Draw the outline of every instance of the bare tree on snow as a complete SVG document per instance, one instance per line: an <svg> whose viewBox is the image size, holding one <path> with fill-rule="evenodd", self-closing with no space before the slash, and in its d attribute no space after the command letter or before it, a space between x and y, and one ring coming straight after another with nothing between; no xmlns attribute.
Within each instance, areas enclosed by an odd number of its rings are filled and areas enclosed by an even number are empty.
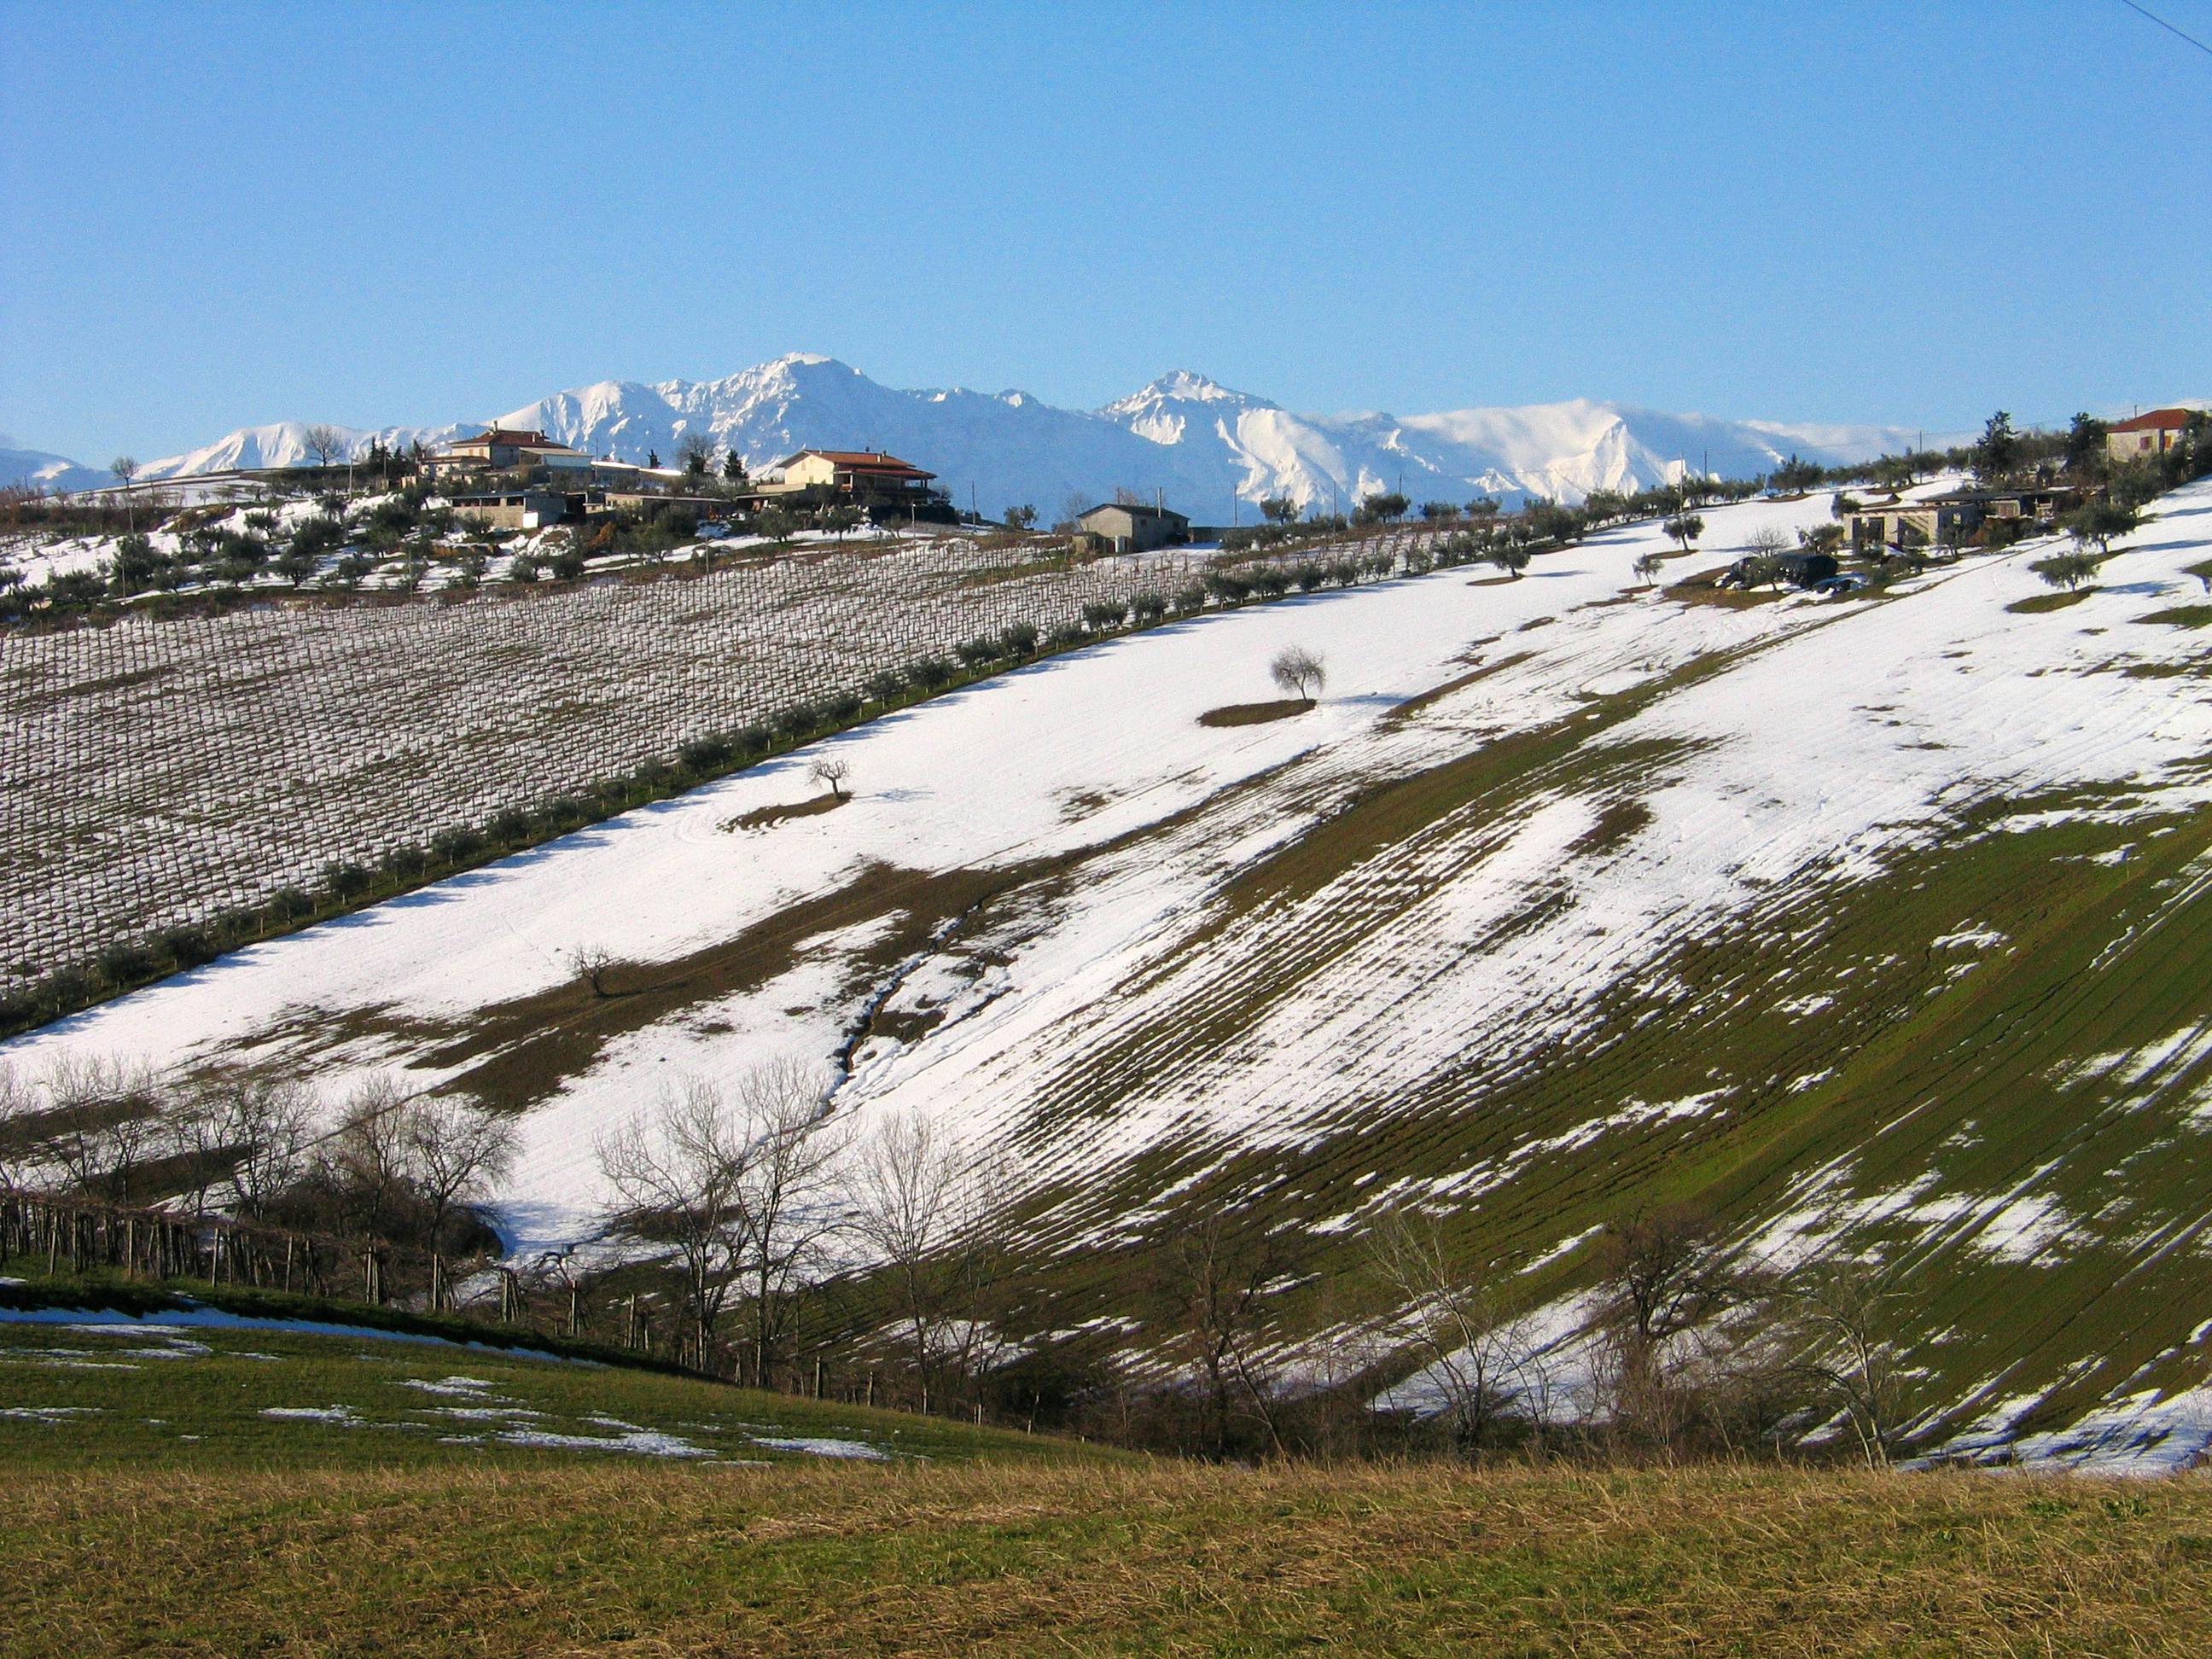
<svg viewBox="0 0 2212 1659"><path fill-rule="evenodd" d="M1270 672L1279 689L1311 706L1326 683L1324 660L1316 653L1299 646L1289 646L1279 652L1271 664Z"/></svg>

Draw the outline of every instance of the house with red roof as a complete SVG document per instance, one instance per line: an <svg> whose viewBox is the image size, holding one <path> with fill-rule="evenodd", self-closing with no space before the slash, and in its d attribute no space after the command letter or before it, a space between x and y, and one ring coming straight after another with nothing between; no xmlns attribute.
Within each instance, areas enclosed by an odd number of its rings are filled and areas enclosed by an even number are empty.
<svg viewBox="0 0 2212 1659"><path fill-rule="evenodd" d="M534 430L507 429L494 426L471 437L457 440L446 445L425 461L425 468L434 480L456 474L516 471L537 472L540 468L555 479L572 477L587 481L593 465L592 459Z"/></svg>
<svg viewBox="0 0 2212 1659"><path fill-rule="evenodd" d="M937 475L884 452L835 450L805 448L775 463L756 487L765 495L794 495L809 492L844 496L867 502L920 499L931 494L928 486Z"/></svg>
<svg viewBox="0 0 2212 1659"><path fill-rule="evenodd" d="M2115 463L2154 459L2179 445L2193 414L2199 412L2179 406L2150 410L2128 420L2112 423L2107 429L2107 455Z"/></svg>

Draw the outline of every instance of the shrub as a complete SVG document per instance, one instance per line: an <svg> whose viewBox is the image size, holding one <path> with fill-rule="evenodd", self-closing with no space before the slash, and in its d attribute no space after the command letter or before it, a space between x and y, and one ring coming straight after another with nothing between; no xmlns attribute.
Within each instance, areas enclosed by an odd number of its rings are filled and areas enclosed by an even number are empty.
<svg viewBox="0 0 2212 1659"><path fill-rule="evenodd" d="M1206 601L1208 590L1203 583L1192 583L1179 590L1173 597L1173 607L1179 615L1190 615L1203 610Z"/></svg>
<svg viewBox="0 0 2212 1659"><path fill-rule="evenodd" d="M1063 623L1054 628L1047 635L1043 642L1045 649L1050 653L1067 649L1085 643L1086 637L1081 629L1074 625Z"/></svg>
<svg viewBox="0 0 2212 1659"><path fill-rule="evenodd" d="M1227 571L1214 571L1207 574L1204 580L1205 589L1221 605L1227 605L1241 603L1249 597L1251 588L1250 581L1240 573Z"/></svg>
<svg viewBox="0 0 2212 1659"><path fill-rule="evenodd" d="M772 744L773 734L767 727L756 724L740 728L731 736L730 742L734 752L744 755L757 755L767 750Z"/></svg>
<svg viewBox="0 0 2212 1659"><path fill-rule="evenodd" d="M686 739L679 744L678 753L682 763L695 772L703 774L713 770L725 763L729 756L729 746L722 738L710 733Z"/></svg>
<svg viewBox="0 0 2212 1659"><path fill-rule="evenodd" d="M349 901L368 890L372 884L371 873L356 863L334 861L325 866L321 874L325 889L342 901Z"/></svg>
<svg viewBox="0 0 2212 1659"><path fill-rule="evenodd" d="M1146 589L1134 596L1130 604L1130 611L1139 623L1148 625L1158 623L1166 613L1169 602L1164 596L1154 591Z"/></svg>
<svg viewBox="0 0 2212 1659"><path fill-rule="evenodd" d="M150 976L157 966L151 953L142 945L132 942L118 942L108 946L99 954L98 962L100 975L112 986L120 987Z"/></svg>
<svg viewBox="0 0 2212 1659"><path fill-rule="evenodd" d="M1103 631L1120 626L1127 616L1127 607L1120 602L1109 600L1093 600L1082 605L1080 614L1085 625L1095 631Z"/></svg>
<svg viewBox="0 0 2212 1659"><path fill-rule="evenodd" d="M908 683L920 690L934 690L950 683L956 672L952 665L943 658L932 655L917 659L908 665L904 672Z"/></svg>
<svg viewBox="0 0 2212 1659"><path fill-rule="evenodd" d="M428 860L422 848L412 845L403 845L388 851L380 861L380 868L388 875L397 879L410 880L419 877L426 867Z"/></svg>
<svg viewBox="0 0 2212 1659"><path fill-rule="evenodd" d="M813 705L798 702L779 710L771 717L770 725L778 736L795 740L811 732L819 722L819 715Z"/></svg>
<svg viewBox="0 0 2212 1659"><path fill-rule="evenodd" d="M277 890L265 907L266 913L278 923L299 920L313 913L316 907L314 900L304 890L295 887L286 887Z"/></svg>
<svg viewBox="0 0 2212 1659"><path fill-rule="evenodd" d="M906 681L898 672L891 670L883 670L870 675L864 683L864 689L869 697L878 703L887 704L897 697L905 688Z"/></svg>
<svg viewBox="0 0 2212 1659"><path fill-rule="evenodd" d="M955 653L963 665L972 670L981 669L997 659L1000 647L988 638L975 638L961 643L955 647Z"/></svg>
<svg viewBox="0 0 2212 1659"><path fill-rule="evenodd" d="M491 841L502 846L512 847L526 843L531 837L532 825L527 812L517 808L507 808L495 814L486 822L485 831Z"/></svg>
<svg viewBox="0 0 2212 1659"><path fill-rule="evenodd" d="M848 690L834 693L823 702L823 708L830 720L840 724L850 722L861 713L864 706L863 698Z"/></svg>
<svg viewBox="0 0 2212 1659"><path fill-rule="evenodd" d="M179 969L190 969L212 960L220 953L216 944L202 928L184 925L167 929L160 934L158 942L161 949Z"/></svg>
<svg viewBox="0 0 2212 1659"><path fill-rule="evenodd" d="M1003 629L998 639L1007 658L1018 658L1026 656L1035 652L1039 641L1039 633L1036 627L1025 623L1016 623Z"/></svg>
<svg viewBox="0 0 2212 1659"><path fill-rule="evenodd" d="M455 826L437 831L431 838L430 848L434 855L449 864L458 864L472 858L484 849L483 837L475 829L465 826Z"/></svg>

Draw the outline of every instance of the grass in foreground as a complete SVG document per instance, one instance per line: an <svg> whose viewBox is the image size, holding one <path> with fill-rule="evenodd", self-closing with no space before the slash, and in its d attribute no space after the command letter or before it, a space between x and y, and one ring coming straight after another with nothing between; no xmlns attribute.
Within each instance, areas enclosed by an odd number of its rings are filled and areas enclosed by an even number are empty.
<svg viewBox="0 0 2212 1659"><path fill-rule="evenodd" d="M2136 1486L1992 1475L1882 1476L1732 1468L1617 1474L1547 1471L903 1465L757 1470L595 1463L560 1469L423 1468L363 1472L170 1471L0 1483L0 1623L15 1655L711 1653L721 1656L1132 1654L2200 1654L2212 1648L2212 1483L2195 1477Z"/></svg>

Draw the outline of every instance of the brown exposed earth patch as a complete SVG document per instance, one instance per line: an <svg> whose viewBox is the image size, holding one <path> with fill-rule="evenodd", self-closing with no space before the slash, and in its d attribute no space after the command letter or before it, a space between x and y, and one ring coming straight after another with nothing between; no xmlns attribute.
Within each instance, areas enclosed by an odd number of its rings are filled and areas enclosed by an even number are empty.
<svg viewBox="0 0 2212 1659"><path fill-rule="evenodd" d="M1630 799L1614 801L1603 807L1595 825L1570 845L1574 854L1589 855L1600 854L1613 850L1650 823L1654 814L1643 800Z"/></svg>
<svg viewBox="0 0 2212 1659"><path fill-rule="evenodd" d="M691 1008L762 986L805 959L811 940L886 919L891 925L855 962L856 967L879 973L922 948L942 923L1054 871L1066 860L1058 859L933 873L872 864L843 886L799 902L720 942L674 960L637 966L611 995L598 995L580 979L490 1006L443 1028L402 1019L380 1022L386 1030L437 1042L420 1058L426 1067L464 1067L452 1085L502 1110L524 1111L550 1098L564 1081L588 1069L611 1042Z"/></svg>
<svg viewBox="0 0 2212 1659"><path fill-rule="evenodd" d="M1316 706L1312 701L1305 699L1289 699L1272 702L1225 706L1207 711L1199 717L1199 725L1210 727L1232 727L1267 723L1296 716L1309 711Z"/></svg>
<svg viewBox="0 0 2212 1659"><path fill-rule="evenodd" d="M786 820L822 815L846 805L850 797L838 793L830 793L799 804L776 804L755 809L725 822L720 827L726 831L732 830L748 830L769 828Z"/></svg>

